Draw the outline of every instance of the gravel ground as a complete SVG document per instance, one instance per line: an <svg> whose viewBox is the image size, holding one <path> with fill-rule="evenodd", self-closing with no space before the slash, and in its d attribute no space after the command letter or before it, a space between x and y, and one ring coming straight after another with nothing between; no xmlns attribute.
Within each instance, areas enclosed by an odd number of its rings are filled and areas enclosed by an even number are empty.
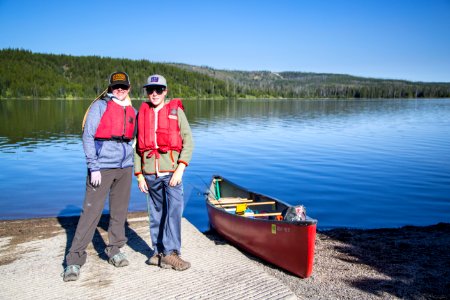
<svg viewBox="0 0 450 300"><path fill-rule="evenodd" d="M299 278L246 254L248 258L260 267L261 271L275 278L285 285L300 299L450 299L450 223L442 223L425 227L406 227L395 229L360 230L356 229L336 229L317 232L314 267L312 276L306 279ZM73 234L77 218L43 219L0 221L0 266L12 265L28 254L20 245L53 237L71 232ZM208 232L204 235L214 242L216 248L226 242L212 232ZM146 216L142 213L132 213L133 218ZM126 232L141 232L142 230L133 229ZM144 222L138 226L147 226ZM147 241L147 236L141 238ZM99 224L104 228L106 224Z"/></svg>
<svg viewBox="0 0 450 300"><path fill-rule="evenodd" d="M267 264L247 254L247 256L257 262L268 273L277 278L290 288L300 299L450 299L450 223L441 223L432 226L422 227L409 226L395 229L377 229L369 230L347 229L336 229L317 232L314 267L312 276L306 279L301 279L275 267ZM213 233L209 233L213 238L222 239Z"/></svg>

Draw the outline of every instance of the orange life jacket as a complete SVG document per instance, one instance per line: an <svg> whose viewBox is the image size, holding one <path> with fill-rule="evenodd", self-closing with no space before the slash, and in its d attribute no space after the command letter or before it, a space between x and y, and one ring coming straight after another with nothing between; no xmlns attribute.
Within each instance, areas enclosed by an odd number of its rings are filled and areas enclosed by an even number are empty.
<svg viewBox="0 0 450 300"><path fill-rule="evenodd" d="M135 111L131 105L123 107L116 103L112 99L107 102L107 107L101 119L95 135L95 139L104 140L119 140L128 141L134 138L136 115Z"/></svg>
<svg viewBox="0 0 450 300"><path fill-rule="evenodd" d="M184 109L180 99L172 99L169 103L165 104L158 112L158 122L156 132L156 143L155 140L155 112L150 103L148 102L143 102L139 110L138 119L138 140L137 147L138 153L142 155L146 151L152 150L149 156L155 155L159 157L158 152L165 153L171 150L175 150L181 153L182 145L182 140L178 123L178 109Z"/></svg>

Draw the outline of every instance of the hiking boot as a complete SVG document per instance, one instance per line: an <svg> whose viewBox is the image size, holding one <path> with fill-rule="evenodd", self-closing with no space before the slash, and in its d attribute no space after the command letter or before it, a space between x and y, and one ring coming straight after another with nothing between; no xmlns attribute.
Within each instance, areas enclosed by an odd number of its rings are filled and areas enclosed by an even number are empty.
<svg viewBox="0 0 450 300"><path fill-rule="evenodd" d="M109 258L108 262L116 267L121 267L128 266L129 264L129 262L125 254L120 252L120 253L117 254L110 258Z"/></svg>
<svg viewBox="0 0 450 300"><path fill-rule="evenodd" d="M80 271L80 266L78 265L70 265L66 267L64 271L61 275L63 276L63 281L67 282L68 281L75 281L78 279Z"/></svg>
<svg viewBox="0 0 450 300"><path fill-rule="evenodd" d="M157 266L163 268L170 268L172 267L166 264L167 263L162 262L162 255L160 254L154 254L153 256L149 258L146 262L147 264Z"/></svg>
<svg viewBox="0 0 450 300"><path fill-rule="evenodd" d="M182 260L180 256L175 252L173 252L169 255L163 255L161 258L161 265L163 264L168 265L167 268L171 268L180 271L186 270L186 269L190 268L191 264L189 262Z"/></svg>

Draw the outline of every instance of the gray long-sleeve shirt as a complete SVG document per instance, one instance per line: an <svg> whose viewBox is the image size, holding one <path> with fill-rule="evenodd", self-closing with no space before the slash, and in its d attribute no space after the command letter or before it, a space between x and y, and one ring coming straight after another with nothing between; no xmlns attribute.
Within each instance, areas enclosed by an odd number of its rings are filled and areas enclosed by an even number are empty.
<svg viewBox="0 0 450 300"><path fill-rule="evenodd" d="M87 166L90 171L96 171L102 169L120 168L133 167L133 141L127 142L110 141L110 140L103 141L95 140L95 135L101 119L107 107L107 101L113 101L108 96L94 102L90 108L87 116L82 138L83 142L83 146L86 158Z"/></svg>

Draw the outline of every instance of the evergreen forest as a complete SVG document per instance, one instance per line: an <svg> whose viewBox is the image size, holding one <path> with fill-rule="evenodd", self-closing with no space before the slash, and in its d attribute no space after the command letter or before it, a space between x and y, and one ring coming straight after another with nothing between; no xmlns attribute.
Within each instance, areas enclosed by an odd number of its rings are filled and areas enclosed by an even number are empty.
<svg viewBox="0 0 450 300"><path fill-rule="evenodd" d="M115 71L124 71L129 74L132 86L131 97L141 99L145 97L142 87L146 82L148 76L152 74L160 74L167 78L169 89L169 97L204 99L250 98L437 98L450 97L450 83L430 83L357 77L348 75L298 72L242 71L218 70L207 67L182 64L152 62L148 60L137 60L92 56L77 56L35 53L21 49L2 49L0 53L0 99L93 99L107 87L109 75Z"/></svg>

